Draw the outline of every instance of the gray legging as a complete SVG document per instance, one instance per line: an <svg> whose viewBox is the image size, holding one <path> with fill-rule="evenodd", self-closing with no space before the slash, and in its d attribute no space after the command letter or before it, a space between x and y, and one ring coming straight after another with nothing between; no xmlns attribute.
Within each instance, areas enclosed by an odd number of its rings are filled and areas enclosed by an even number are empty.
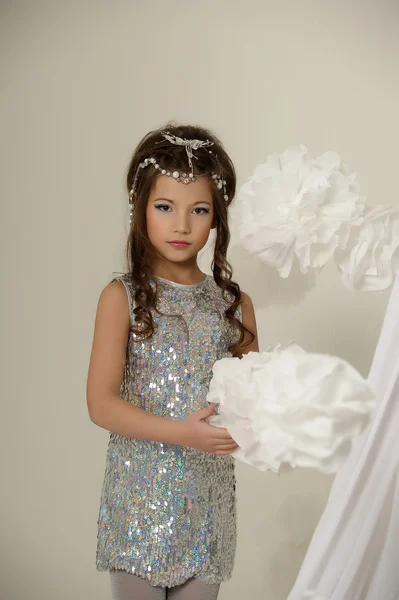
<svg viewBox="0 0 399 600"><path fill-rule="evenodd" d="M194 578L179 586L169 588L155 587L150 585L147 581L125 571L121 570L111 570L110 573L112 596L112 600L216 600L218 595L220 585L211 585Z"/></svg>

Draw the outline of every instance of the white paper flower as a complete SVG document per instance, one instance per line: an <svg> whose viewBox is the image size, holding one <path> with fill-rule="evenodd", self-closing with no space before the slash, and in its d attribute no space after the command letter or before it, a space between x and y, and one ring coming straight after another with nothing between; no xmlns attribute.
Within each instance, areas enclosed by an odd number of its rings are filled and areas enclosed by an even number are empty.
<svg viewBox="0 0 399 600"><path fill-rule="evenodd" d="M340 271L342 280L347 287L363 291L379 291L389 288L392 284L399 267L399 210L380 206L375 208L368 208L365 213L363 225L352 227L346 247L338 249L335 254L335 261Z"/></svg>
<svg viewBox="0 0 399 600"><path fill-rule="evenodd" d="M240 237L245 248L251 253L256 255L264 262L277 268L281 277L286 278L290 274L294 259L298 260L302 273L320 270L333 255L339 244L344 248L344 241L348 236L350 225L358 222L364 208L364 200L360 197L356 174L348 174L346 167L342 164L339 155L333 152L328 152L312 159L305 146L287 148L282 155L273 154L268 157L266 163L257 166L248 182L241 187L238 195L241 211Z"/></svg>
<svg viewBox="0 0 399 600"><path fill-rule="evenodd" d="M226 427L239 446L236 457L263 470L271 470L278 472L284 462L294 468L298 466L315 468L327 473L336 472L349 452L352 438L360 433L367 424L374 405L374 396L369 385L352 366L342 359L326 355L308 353L295 344L285 349L260 353L251 352L241 358L226 358L215 362L207 401L219 405L219 414L210 420L213 425Z"/></svg>

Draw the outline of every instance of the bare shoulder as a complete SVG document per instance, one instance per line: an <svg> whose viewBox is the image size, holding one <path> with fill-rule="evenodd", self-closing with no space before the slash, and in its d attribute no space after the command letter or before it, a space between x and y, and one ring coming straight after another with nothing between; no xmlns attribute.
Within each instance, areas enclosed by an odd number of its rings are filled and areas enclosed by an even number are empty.
<svg viewBox="0 0 399 600"><path fill-rule="evenodd" d="M249 295L246 293L242 291L241 292L241 297L242 307L251 308L249 309L254 310L252 301Z"/></svg>
<svg viewBox="0 0 399 600"><path fill-rule="evenodd" d="M108 310L117 309L128 309L129 305L128 299L125 287L123 283L118 280L114 280L106 285L102 291L99 297L98 306Z"/></svg>
<svg viewBox="0 0 399 600"><path fill-rule="evenodd" d="M255 352L259 351L258 341L258 337L256 319L253 303L249 295L241 290L241 296L240 296L242 312L242 323L255 337L252 343L244 348L241 353Z"/></svg>
<svg viewBox="0 0 399 600"><path fill-rule="evenodd" d="M120 338L126 338L130 328L130 314L129 302L126 290L124 284L119 281L113 281L105 286L100 295L98 302L95 327L95 332L99 330L104 334L106 338L118 336Z"/></svg>
<svg viewBox="0 0 399 600"><path fill-rule="evenodd" d="M254 308L253 303L249 295L242 291L240 296L242 312L242 316L243 324L247 326L250 325L249 328L252 329L254 325L256 330L256 323L255 312Z"/></svg>

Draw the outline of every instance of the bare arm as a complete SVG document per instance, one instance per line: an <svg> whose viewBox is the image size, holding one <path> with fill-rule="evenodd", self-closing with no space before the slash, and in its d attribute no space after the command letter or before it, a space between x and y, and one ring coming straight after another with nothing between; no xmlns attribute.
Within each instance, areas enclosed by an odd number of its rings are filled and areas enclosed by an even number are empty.
<svg viewBox="0 0 399 600"><path fill-rule="evenodd" d="M193 447L204 451L218 454L231 453L236 447L234 442L226 430L213 427L203 421L213 413L212 407L194 413L182 421L175 421L152 414L131 404L119 396L124 369L129 332L129 306L125 288L121 282L116 281L106 285L99 298L95 323L93 342L88 373L86 398L90 419L97 425L109 431L133 438L142 439Z"/></svg>
<svg viewBox="0 0 399 600"><path fill-rule="evenodd" d="M253 304L251 298L245 293L241 291L242 309L242 322L244 326L252 332L256 336L251 344L239 349L235 355L240 358L245 354L251 352L259 352L259 347L256 320ZM247 333L243 341L246 341L248 337Z"/></svg>

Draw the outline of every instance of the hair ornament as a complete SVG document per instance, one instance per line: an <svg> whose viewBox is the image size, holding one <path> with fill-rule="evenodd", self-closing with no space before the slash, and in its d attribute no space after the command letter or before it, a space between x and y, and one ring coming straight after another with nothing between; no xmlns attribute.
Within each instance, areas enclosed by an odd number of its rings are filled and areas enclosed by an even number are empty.
<svg viewBox="0 0 399 600"><path fill-rule="evenodd" d="M202 148L213 146L214 142L207 140L189 139L181 138L169 132L162 132L163 137L167 140L174 145L184 146L186 150L188 158L189 165L192 173L193 169L192 158L196 158L193 153L193 151Z"/></svg>

